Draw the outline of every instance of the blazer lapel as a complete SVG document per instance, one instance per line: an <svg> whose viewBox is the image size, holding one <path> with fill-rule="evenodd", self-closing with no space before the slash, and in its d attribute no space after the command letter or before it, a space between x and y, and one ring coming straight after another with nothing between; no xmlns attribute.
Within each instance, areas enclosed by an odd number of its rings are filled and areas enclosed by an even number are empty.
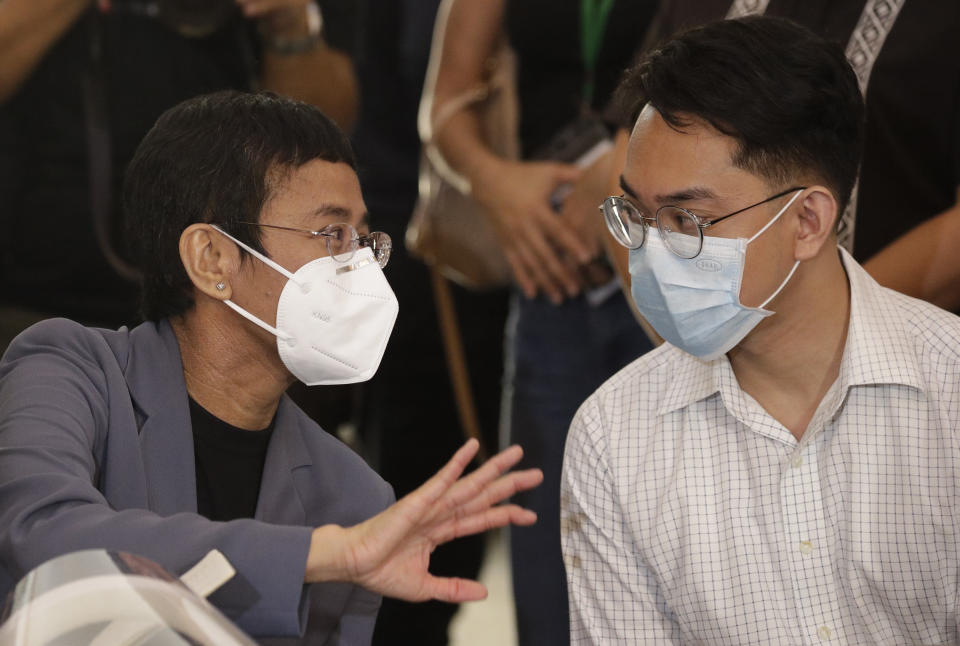
<svg viewBox="0 0 960 646"><path fill-rule="evenodd" d="M139 430L141 451L148 489L148 508L164 516L186 511L197 512L193 439L188 401L178 343L169 322L164 320L157 323L144 323L131 332L130 352L126 372L128 387L142 423Z"/></svg>
<svg viewBox="0 0 960 646"><path fill-rule="evenodd" d="M308 493L299 491L294 478L294 470L311 467L312 461L303 439L298 410L289 398L285 394L281 399L277 412L273 433L266 456L255 518L267 522L290 525L307 525L305 498Z"/></svg>

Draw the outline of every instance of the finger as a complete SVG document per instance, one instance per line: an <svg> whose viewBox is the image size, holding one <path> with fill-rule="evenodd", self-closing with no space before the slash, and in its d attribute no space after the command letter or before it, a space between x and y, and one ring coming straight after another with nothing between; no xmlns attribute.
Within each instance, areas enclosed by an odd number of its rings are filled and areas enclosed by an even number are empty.
<svg viewBox="0 0 960 646"><path fill-rule="evenodd" d="M558 304L562 299L562 293L552 281L544 270L536 255L527 245L518 245L516 248L517 257L535 284L534 294L531 298L538 293L542 293L553 302Z"/></svg>
<svg viewBox="0 0 960 646"><path fill-rule="evenodd" d="M467 476L461 479L449 489L446 502L451 508L463 505L480 493L488 485L520 461L523 456L523 449L518 445L513 445L495 455L487 460L483 465Z"/></svg>
<svg viewBox="0 0 960 646"><path fill-rule="evenodd" d="M546 270L543 263L534 249L536 245L531 238L540 236L540 234L536 232L527 237L527 243L516 247L518 256L526 269L533 278L538 288L556 305L563 301L563 287L557 284ZM546 242L540 237L540 246L545 246Z"/></svg>
<svg viewBox="0 0 960 646"><path fill-rule="evenodd" d="M372 532L376 534L384 544L395 545L421 524L430 511L437 508L437 503L456 481L473 458L479 447L477 439L470 439L458 450L447 464L424 484L376 516L347 530L360 538Z"/></svg>
<svg viewBox="0 0 960 646"><path fill-rule="evenodd" d="M444 467L417 489L400 500L397 504L412 508L411 513L418 519L422 518L443 496L456 482L475 455L479 447L479 442L471 437L453 456Z"/></svg>
<svg viewBox="0 0 960 646"><path fill-rule="evenodd" d="M528 236L531 248L538 258L543 271L549 276L550 282L565 290L569 296L575 296L579 291L579 279L577 275L566 268L553 248L541 232L537 229L536 233ZM556 226L566 226L559 222L551 210L544 212L538 212L538 216L543 224L542 229L549 230Z"/></svg>
<svg viewBox="0 0 960 646"><path fill-rule="evenodd" d="M553 178L556 185L567 183L577 183L583 174L583 171L571 164L563 164L555 163L550 165L553 172Z"/></svg>
<svg viewBox="0 0 960 646"><path fill-rule="evenodd" d="M497 504L517 493L531 489L542 483L544 475L540 469L529 469L504 475L485 487L480 493L462 505L460 516L467 516L481 511Z"/></svg>
<svg viewBox="0 0 960 646"><path fill-rule="evenodd" d="M476 514L461 518L454 519L440 526L433 536L433 540L440 544L462 537L481 533L508 525L528 526L536 523L537 517L535 512L517 505L510 504L490 508Z"/></svg>
<svg viewBox="0 0 960 646"><path fill-rule="evenodd" d="M536 284L517 254L512 248L504 248L504 254L510 266L515 280L520 289L529 300L536 296Z"/></svg>
<svg viewBox="0 0 960 646"><path fill-rule="evenodd" d="M592 256L587 245L565 219L556 217L552 213L548 216L541 213L538 215L543 219L549 218L549 226L542 227L548 232L550 237L560 248L568 253L582 263L589 261Z"/></svg>
<svg viewBox="0 0 960 646"><path fill-rule="evenodd" d="M486 587L482 584L476 581L461 578L431 577L427 582L427 592L434 599L450 603L484 600L488 595Z"/></svg>

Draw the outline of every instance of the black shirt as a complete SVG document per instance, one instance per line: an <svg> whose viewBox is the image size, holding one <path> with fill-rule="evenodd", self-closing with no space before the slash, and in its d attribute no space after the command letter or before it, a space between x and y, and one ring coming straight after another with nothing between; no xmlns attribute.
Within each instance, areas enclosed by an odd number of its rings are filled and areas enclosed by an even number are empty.
<svg viewBox="0 0 960 646"><path fill-rule="evenodd" d="M273 420L265 430L249 431L235 427L217 418L190 398L189 401L193 433L198 513L212 520L225 521L241 518L253 518L255 514L266 455L273 429Z"/></svg>
<svg viewBox="0 0 960 646"><path fill-rule="evenodd" d="M551 137L580 115L583 102L583 89L586 74L581 54L580 0L509 0L505 9L505 24L510 43L517 55L517 87L520 105L520 139L524 158L545 145ZM609 15L599 52L595 72L595 90L591 107L599 113L606 107L623 72L630 64L657 8L657 0L615 0Z"/></svg>

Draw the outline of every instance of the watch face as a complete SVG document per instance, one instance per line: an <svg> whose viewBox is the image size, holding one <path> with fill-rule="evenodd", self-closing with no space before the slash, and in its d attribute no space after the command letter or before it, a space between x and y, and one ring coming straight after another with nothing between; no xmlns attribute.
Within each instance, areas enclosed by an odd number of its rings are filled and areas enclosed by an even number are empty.
<svg viewBox="0 0 960 646"><path fill-rule="evenodd" d="M238 11L236 3L232 0L159 0L157 18L183 36L196 38L208 36L219 29Z"/></svg>

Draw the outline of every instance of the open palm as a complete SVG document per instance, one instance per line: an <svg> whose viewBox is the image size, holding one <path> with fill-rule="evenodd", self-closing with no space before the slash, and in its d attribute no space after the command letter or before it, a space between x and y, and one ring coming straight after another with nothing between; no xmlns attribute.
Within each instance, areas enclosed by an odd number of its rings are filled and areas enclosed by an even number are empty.
<svg viewBox="0 0 960 646"><path fill-rule="evenodd" d="M308 566L308 580L347 580L384 595L411 601L434 599L450 602L459 602L486 598L486 588L473 580L432 576L428 570L430 555L436 546L459 537L478 533L509 524L528 525L536 521L535 513L512 504L497 505L515 493L537 486L543 477L539 469L505 473L523 457L520 447L514 446L496 455L474 472L462 478L460 476L477 451L478 443L472 440L465 444L441 470L423 485L380 514L358 525L345 529L326 526L316 530L314 541L323 541L326 552L334 551L341 555L330 571L312 576Z"/></svg>

